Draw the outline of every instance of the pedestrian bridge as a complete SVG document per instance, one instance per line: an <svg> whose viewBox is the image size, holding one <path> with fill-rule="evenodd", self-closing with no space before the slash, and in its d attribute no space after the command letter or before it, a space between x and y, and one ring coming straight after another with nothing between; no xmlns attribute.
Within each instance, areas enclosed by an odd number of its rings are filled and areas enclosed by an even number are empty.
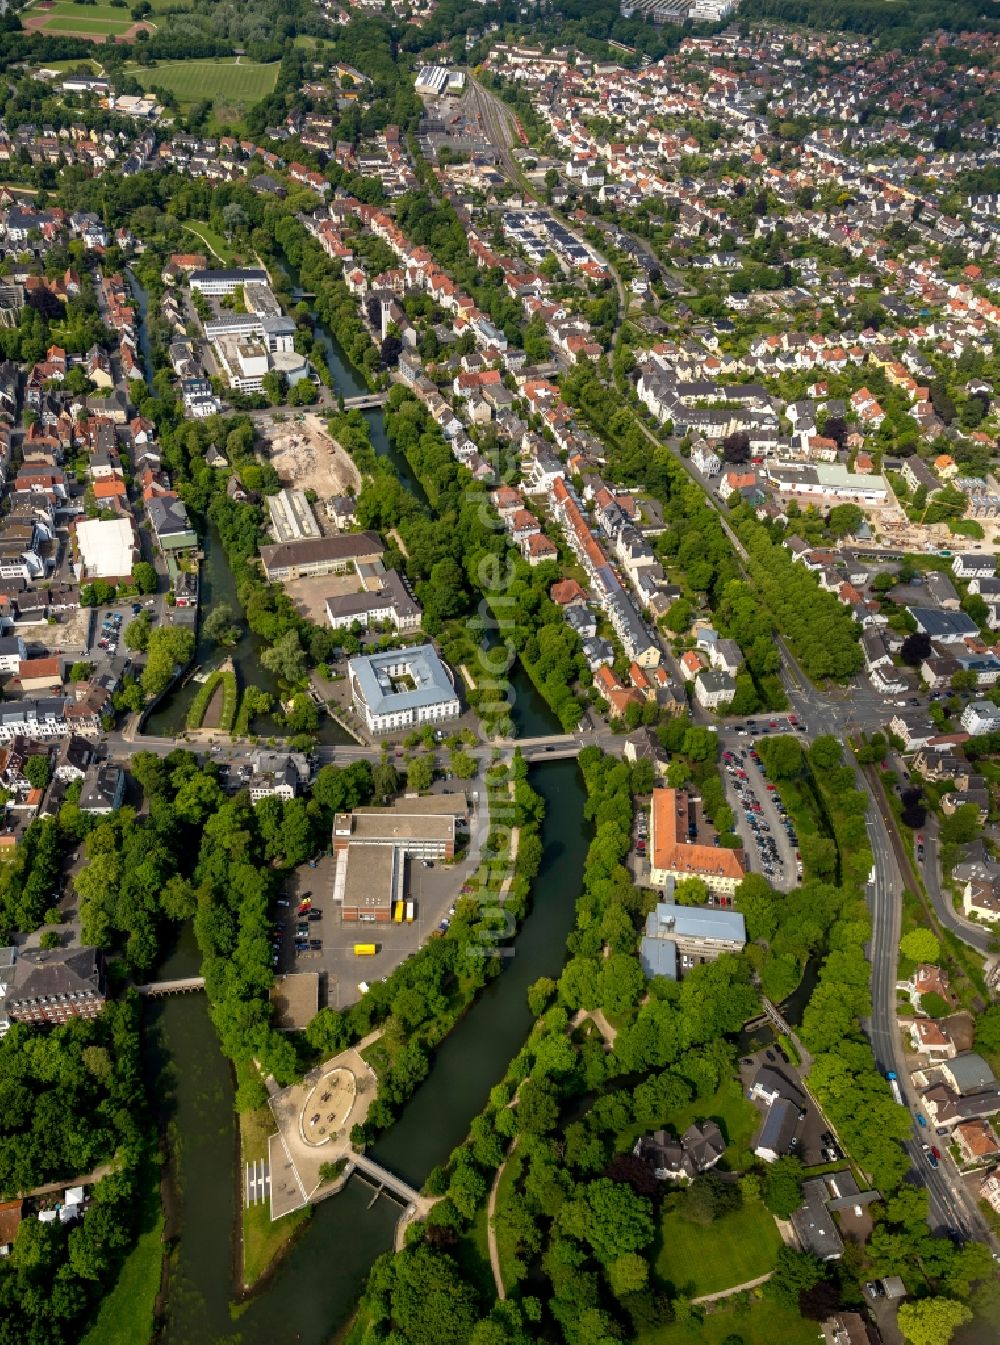
<svg viewBox="0 0 1000 1345"><path fill-rule="evenodd" d="M387 392L366 394L344 399L344 406L346 410L358 409L362 410L378 408L384 406L387 400Z"/></svg>
<svg viewBox="0 0 1000 1345"><path fill-rule="evenodd" d="M355 1171L377 1185L380 1191L384 1190L406 1206L422 1212L424 1206L429 1207L433 1202L424 1197L404 1181L363 1153L353 1153L349 1161L349 1168Z"/></svg>
<svg viewBox="0 0 1000 1345"><path fill-rule="evenodd" d="M154 982L134 987L139 994L148 997L158 997L195 992L203 990L205 986L205 980L203 976L195 976Z"/></svg>

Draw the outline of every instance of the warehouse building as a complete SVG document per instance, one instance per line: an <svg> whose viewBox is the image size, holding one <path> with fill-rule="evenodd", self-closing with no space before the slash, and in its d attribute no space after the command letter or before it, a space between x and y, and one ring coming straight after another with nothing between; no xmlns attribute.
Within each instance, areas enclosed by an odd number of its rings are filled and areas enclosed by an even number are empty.
<svg viewBox="0 0 1000 1345"><path fill-rule="evenodd" d="M412 861L448 860L455 856L456 829L468 822L464 796L449 795L426 798L402 798L389 808L370 807L336 815L333 830L333 848L336 859L333 896L347 922L389 922L394 904L407 899L407 864Z"/></svg>

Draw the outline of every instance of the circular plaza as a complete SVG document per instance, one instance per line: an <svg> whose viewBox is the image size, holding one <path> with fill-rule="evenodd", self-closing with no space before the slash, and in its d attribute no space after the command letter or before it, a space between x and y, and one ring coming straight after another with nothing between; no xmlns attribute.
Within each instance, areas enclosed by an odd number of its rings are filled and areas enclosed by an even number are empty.
<svg viewBox="0 0 1000 1345"><path fill-rule="evenodd" d="M353 1070L341 1065L330 1070L319 1079L307 1095L300 1116L300 1133L305 1144L319 1146L343 1137L350 1125L358 1094L357 1081Z"/></svg>

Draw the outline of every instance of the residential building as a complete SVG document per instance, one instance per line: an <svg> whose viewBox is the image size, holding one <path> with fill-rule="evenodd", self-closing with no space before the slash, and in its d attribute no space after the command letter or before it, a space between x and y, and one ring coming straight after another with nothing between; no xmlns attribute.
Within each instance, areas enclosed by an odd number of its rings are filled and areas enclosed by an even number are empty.
<svg viewBox="0 0 1000 1345"><path fill-rule="evenodd" d="M695 682L695 699L706 709L718 709L731 703L736 694L736 679L729 672L708 669L701 672Z"/></svg>
<svg viewBox="0 0 1000 1345"><path fill-rule="evenodd" d="M996 1160L1000 1155L1000 1142L990 1122L985 1117L957 1123L953 1133L961 1155L962 1163L966 1165L979 1165Z"/></svg>
<svg viewBox="0 0 1000 1345"><path fill-rule="evenodd" d="M954 1057L958 1051L950 1034L945 1026L932 1019L926 1018L919 1018L910 1022L909 1026L912 1050L933 1060L937 1060Z"/></svg>
<svg viewBox="0 0 1000 1345"><path fill-rule="evenodd" d="M248 787L251 804L255 806L261 800L274 797L288 803L296 796L299 780L299 774L290 756L272 761L255 763Z"/></svg>
<svg viewBox="0 0 1000 1345"><path fill-rule="evenodd" d="M1 636L0 641L0 673L18 675L22 661L26 660L27 654L25 643L20 636Z"/></svg>
<svg viewBox="0 0 1000 1345"><path fill-rule="evenodd" d="M824 1320L821 1324L821 1335L825 1345L876 1345L877 1338L871 1334L867 1323L860 1313L852 1311L842 1311Z"/></svg>
<svg viewBox="0 0 1000 1345"><path fill-rule="evenodd" d="M962 728L971 735L975 736L1000 731L1000 707L989 701L977 700L966 705L962 713L960 721Z"/></svg>
<svg viewBox="0 0 1000 1345"><path fill-rule="evenodd" d="M108 762L88 767L83 779L83 786L79 801L80 811L90 815L110 815L120 808L123 800L126 781L125 771L117 763Z"/></svg>
<svg viewBox="0 0 1000 1345"><path fill-rule="evenodd" d="M682 1137L678 1139L661 1130L640 1138L634 1147L633 1154L648 1164L657 1180L692 1179L701 1173L712 1169L720 1160L726 1147L722 1132L715 1122L707 1121L690 1125Z"/></svg>
<svg viewBox="0 0 1000 1345"><path fill-rule="evenodd" d="M197 535L190 521L185 505L179 498L168 496L155 496L147 501L147 512L159 546L165 552L172 552L194 549L198 543Z"/></svg>
<svg viewBox="0 0 1000 1345"><path fill-rule="evenodd" d="M1000 921L1000 885L995 878L987 876L968 879L963 890L963 910L966 916L980 919L992 924Z"/></svg>

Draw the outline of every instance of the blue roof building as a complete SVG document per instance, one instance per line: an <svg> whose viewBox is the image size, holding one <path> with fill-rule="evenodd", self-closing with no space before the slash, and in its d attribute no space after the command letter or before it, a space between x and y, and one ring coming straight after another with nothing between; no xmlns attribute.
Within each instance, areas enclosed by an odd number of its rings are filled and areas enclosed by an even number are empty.
<svg viewBox="0 0 1000 1345"><path fill-rule="evenodd" d="M461 705L449 671L430 644L350 659L348 667L350 684L355 705L362 714L370 733L381 734L459 717Z"/></svg>

